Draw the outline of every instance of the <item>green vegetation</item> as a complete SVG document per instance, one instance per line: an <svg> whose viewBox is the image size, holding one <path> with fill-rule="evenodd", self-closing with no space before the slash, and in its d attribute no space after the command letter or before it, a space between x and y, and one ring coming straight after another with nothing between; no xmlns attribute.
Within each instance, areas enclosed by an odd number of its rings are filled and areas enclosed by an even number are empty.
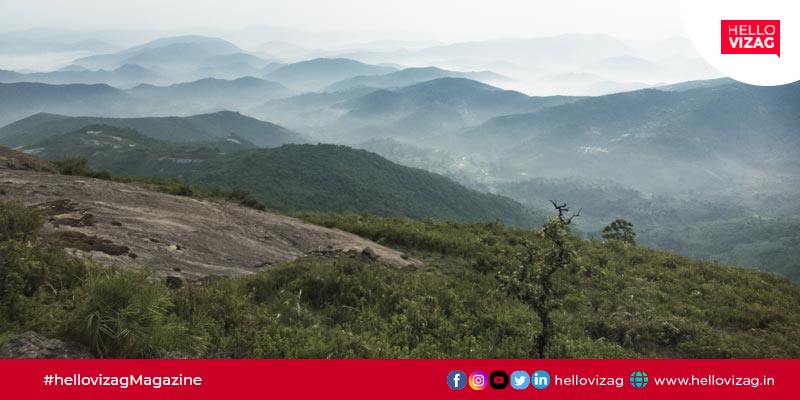
<svg viewBox="0 0 800 400"><path fill-rule="evenodd" d="M800 351L795 342L800 334L800 287L779 276L685 258L669 252L637 248L614 241L606 243L569 237L574 250L568 266L553 275L554 286L561 295L560 307L553 314L556 338L547 355L551 357L762 357L790 356ZM440 257L444 254L455 256L478 271L488 274L503 274L506 268L520 265L529 254L529 246L538 258L547 254L548 240L541 236L546 233L507 228L499 224L461 224L439 221L420 221L337 214L307 214L302 217L312 222L353 232L388 245L407 249L413 256Z"/></svg>
<svg viewBox="0 0 800 400"><path fill-rule="evenodd" d="M584 208L584 213L574 228L589 237L599 238L604 236L604 229L608 223L622 217L636 227L635 242L642 247L650 247L672 251L689 257L718 261L723 264L747 267L780 274L800 283L800 218L796 217L800 195L794 188L782 188L781 195L753 192L751 201L740 195L720 194L712 198L696 192L687 198L660 196L647 196L638 191L611 183L595 183L579 178L557 180L537 179L499 185L500 193L533 206L546 205L549 198L568 199Z"/></svg>
<svg viewBox="0 0 800 400"><path fill-rule="evenodd" d="M50 335L79 341L89 346L100 357L161 357L173 355L213 357L433 357L447 355L461 357L526 356L527 332L537 323L525 306L510 299L503 292L486 293L483 289L492 285L492 277L459 267L454 275L431 268L416 271L395 269L357 259L305 259L250 277L215 281L205 286L188 286L172 292L163 283L150 279L146 272L118 271L97 266L84 259L76 259L40 240L2 242L0 279L4 284L0 293L0 332L31 329ZM4 204L0 209L3 215L28 215L27 209Z"/></svg>
<svg viewBox="0 0 800 400"><path fill-rule="evenodd" d="M658 229L649 234L649 241L654 246L673 249L688 256L715 260L726 264L746 266L787 276L795 282L800 282L800 218L790 215L770 217L753 216L698 223L679 229Z"/></svg>
<svg viewBox="0 0 800 400"><path fill-rule="evenodd" d="M94 171L88 166L88 162L85 158L77 157L69 157L62 160L54 162L60 174L67 175L81 176L99 179L110 180L112 179L111 174L105 171Z"/></svg>
<svg viewBox="0 0 800 400"><path fill-rule="evenodd" d="M306 139L297 133L277 125L252 118L229 111L183 117L109 118L93 117L71 117L60 115L39 113L7 125L0 127L0 144L11 147L29 146L68 132L72 132L88 126L102 125L135 130L145 137L170 143L186 143L209 142L222 139L234 134L246 141L262 147L275 147L288 143L305 143ZM227 81L209 80L205 83L220 83L224 85Z"/></svg>
<svg viewBox="0 0 800 400"><path fill-rule="evenodd" d="M139 185L155 191L174 195L206 199L218 199L236 202L243 206L259 210L266 210L266 206L251 196L248 192L240 190L224 191L219 189L190 184L179 180L154 177L140 177L112 176L108 171L96 171L90 168L86 159L78 157L69 157L55 163L60 173L67 175L74 175Z"/></svg>
<svg viewBox="0 0 800 400"><path fill-rule="evenodd" d="M525 280L534 292L541 289L541 275L560 247L571 249L552 272L552 337L543 354L548 357L796 357L800 355L800 288L785 279L772 275L683 258L670 253L580 239L561 228L555 233L562 246L555 245L551 230L532 231L506 227L499 223L462 223L342 214L304 214L306 220L351 231L405 250L425 264L417 268L397 269L359 258L303 258L248 277L220 279L201 285L188 284L174 291L145 271L134 272L105 268L65 253L57 244L36 235L36 213L19 205L0 205L3 237L0 248L0 338L26 329L87 344L99 357L539 357L536 341L542 331L536 296L520 296L519 288L504 283L525 264L529 275Z"/></svg>
<svg viewBox="0 0 800 400"><path fill-rule="evenodd" d="M603 229L602 234L603 238L607 240L615 240L634 245L636 245L635 238L636 235L631 222L623 219L616 219Z"/></svg>
<svg viewBox="0 0 800 400"><path fill-rule="evenodd" d="M506 197L474 191L442 176L418 169L397 165L373 153L335 145L287 145L272 149L251 149L247 146L231 144L227 141L185 144L166 143L142 135L134 130L104 125L93 125L65 134L51 137L33 146L39 156L52 160L61 160L62 170L69 174L70 157L85 157L91 167L107 171L120 176L157 176L235 192L246 191L252 199L280 212L311 211L361 212L379 215L419 218L437 218L462 221L489 221L498 220L511 225L531 227L540 225L545 219L542 215ZM74 165L78 169L85 169L86 165Z"/></svg>
<svg viewBox="0 0 800 400"><path fill-rule="evenodd" d="M537 315L541 324L541 331L535 335L535 354L541 357L545 357L549 354L555 331L552 314L560 305L562 292L555 289L553 279L554 274L566 268L572 259L573 248L569 238L569 224L579 213L567 218L564 217L564 212L568 210L567 205L559 206L553 203L559 213L558 217L554 217L542 228L541 235L545 241L547 249L542 256L538 255L536 250L528 240L523 243L527 256L523 257L518 265L513 265L500 270L497 277L502 286L518 299L532 307Z"/></svg>
<svg viewBox="0 0 800 400"><path fill-rule="evenodd" d="M275 149L248 150L231 154L216 162L199 164L189 176L193 182L231 189L236 187L244 188L273 209L286 212L303 211L363 212L377 215L422 218L430 217L463 221L489 221L497 219L514 225L531 226L540 224L544 219L512 200L501 196L480 193L466 188L442 176L392 163L376 154L335 145L288 145Z"/></svg>
<svg viewBox="0 0 800 400"><path fill-rule="evenodd" d="M4 212L0 213L0 241L20 241L25 242L34 238L37 234L42 225L40 213L34 209L25 208L19 205L10 205L8 209L14 212Z"/></svg>

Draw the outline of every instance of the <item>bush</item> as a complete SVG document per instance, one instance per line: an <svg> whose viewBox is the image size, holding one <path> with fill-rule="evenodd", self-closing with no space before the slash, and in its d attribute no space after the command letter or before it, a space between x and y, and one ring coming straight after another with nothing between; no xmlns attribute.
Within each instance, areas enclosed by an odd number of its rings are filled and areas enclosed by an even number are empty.
<svg viewBox="0 0 800 400"><path fill-rule="evenodd" d="M41 213L36 209L25 207L20 204L0 203L0 241L14 240L17 241L27 241L33 239L37 234L42 225Z"/></svg>
<svg viewBox="0 0 800 400"><path fill-rule="evenodd" d="M464 267L451 272L399 270L357 259L305 258L253 276L215 282L207 287L181 291L176 302L181 310L192 310L185 317L206 316L205 326L212 327L210 356L215 357L427 357L528 357L530 344L527 331L538 323L530 308L498 291L488 293L483 290L492 284L493 279Z"/></svg>
<svg viewBox="0 0 800 400"><path fill-rule="evenodd" d="M80 176L85 174L89 170L88 163L87 159L80 157L69 157L60 161L56 161L55 163L59 170L59 172L65 175L75 175Z"/></svg>
<svg viewBox="0 0 800 400"><path fill-rule="evenodd" d="M533 339L542 328L531 304L515 299L496 279L505 268L513 268L530 256L525 246L532 246L534 258L546 253L547 241L532 231L511 229L495 223L475 224L327 214L307 216L328 224L407 249L410 256L426 262L415 268L392 268L357 257L303 257L248 277L217 279L199 286L191 283L173 291L147 272L105 269L36 238L36 230L29 224L7 224L0 245L0 333L33 330L51 337L72 339L90 346L101 357L385 357L490 357L523 358L534 356ZM561 305L552 315L555 333L548 355L558 357L796 357L800 354L800 287L779 276L687 259L667 252L638 248L616 241L609 243L568 238L574 250L569 266L553 276L553 287L560 292ZM6 222L30 211L20 206L0 206L0 219Z"/></svg>
<svg viewBox="0 0 800 400"><path fill-rule="evenodd" d="M240 190L234 190L229 192L227 196L229 200L237 201L241 205L246 207L264 211L266 210L266 206L259 201L248 192Z"/></svg>
<svg viewBox="0 0 800 400"><path fill-rule="evenodd" d="M163 356L167 350L176 350L176 340L186 340L178 335L180 327L168 317L172 306L170 291L162 284L149 282L149 274L142 272L119 272L109 269L97 269L88 274L80 290L76 308L68 325L68 331L82 342L89 345L99 357L154 357Z"/></svg>
<svg viewBox="0 0 800 400"><path fill-rule="evenodd" d="M112 175L106 171L95 171L89 167L87 159L80 157L69 157L55 162L56 166L61 174L68 175L81 176L99 179L109 180L112 179Z"/></svg>

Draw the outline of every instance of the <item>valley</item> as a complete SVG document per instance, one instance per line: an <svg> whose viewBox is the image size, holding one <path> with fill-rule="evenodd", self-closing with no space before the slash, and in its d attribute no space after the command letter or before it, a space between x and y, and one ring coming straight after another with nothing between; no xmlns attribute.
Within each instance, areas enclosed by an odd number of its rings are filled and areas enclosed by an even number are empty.
<svg viewBox="0 0 800 400"><path fill-rule="evenodd" d="M58 40L43 31L28 41L11 41L25 33L0 33L0 282L0 344L26 330L83 344L95 357L487 358L791 358L800 356L800 181L800 83L761 88L722 78L682 38L636 43L605 34L570 33L552 36L450 42L424 41L347 42L334 46L313 33L298 35L298 43L285 42L249 34L250 41L194 34L130 38L121 32L107 34L111 43L79 40L89 33L63 32ZM36 70L10 67L3 60L52 54L69 58L63 63ZM544 308L557 327L551 337L542 326ZM109 326L90 325L101 314Z"/></svg>

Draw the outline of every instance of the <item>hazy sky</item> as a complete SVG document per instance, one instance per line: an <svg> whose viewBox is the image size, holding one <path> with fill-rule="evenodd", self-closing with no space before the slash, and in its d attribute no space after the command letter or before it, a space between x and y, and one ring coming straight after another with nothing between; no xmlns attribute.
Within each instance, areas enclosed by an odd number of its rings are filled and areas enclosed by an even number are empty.
<svg viewBox="0 0 800 400"><path fill-rule="evenodd" d="M474 40L507 37L529 37L553 35L570 32L603 32L627 38L662 38L683 34L678 0L612 0L608 1L588 0L547 1L529 0L206 0L0 0L0 32L36 28L103 29L125 29L196 32L237 29L255 25L270 25L309 31L365 32L365 39L427 39L447 41Z"/></svg>

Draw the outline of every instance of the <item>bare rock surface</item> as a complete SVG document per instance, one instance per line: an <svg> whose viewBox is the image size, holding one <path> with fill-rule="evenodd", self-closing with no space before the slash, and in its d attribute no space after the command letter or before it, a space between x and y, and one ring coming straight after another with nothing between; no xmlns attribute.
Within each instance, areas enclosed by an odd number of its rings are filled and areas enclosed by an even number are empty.
<svg viewBox="0 0 800 400"><path fill-rule="evenodd" d="M291 260L308 255L358 255L366 249L372 259L394 266L411 266L418 262L402 258L402 253L352 234L307 223L287 216L254 210L230 203L197 199L154 192L138 186L108 181L29 170L11 169L0 165L0 202L16 201L42 210L45 216L44 234L80 255L90 255L97 263L123 268L150 266L162 277L171 275L192 281L211 276L235 276L253 273L278 262Z"/></svg>
<svg viewBox="0 0 800 400"><path fill-rule="evenodd" d="M23 170L32 170L50 172L56 172L56 168L54 164L43 159L0 146L0 168L6 169Z"/></svg>
<svg viewBox="0 0 800 400"><path fill-rule="evenodd" d="M21 334L11 339L0 347L0 358L12 359L70 359L93 358L93 356L88 349L80 345L46 337L37 333L29 331Z"/></svg>

